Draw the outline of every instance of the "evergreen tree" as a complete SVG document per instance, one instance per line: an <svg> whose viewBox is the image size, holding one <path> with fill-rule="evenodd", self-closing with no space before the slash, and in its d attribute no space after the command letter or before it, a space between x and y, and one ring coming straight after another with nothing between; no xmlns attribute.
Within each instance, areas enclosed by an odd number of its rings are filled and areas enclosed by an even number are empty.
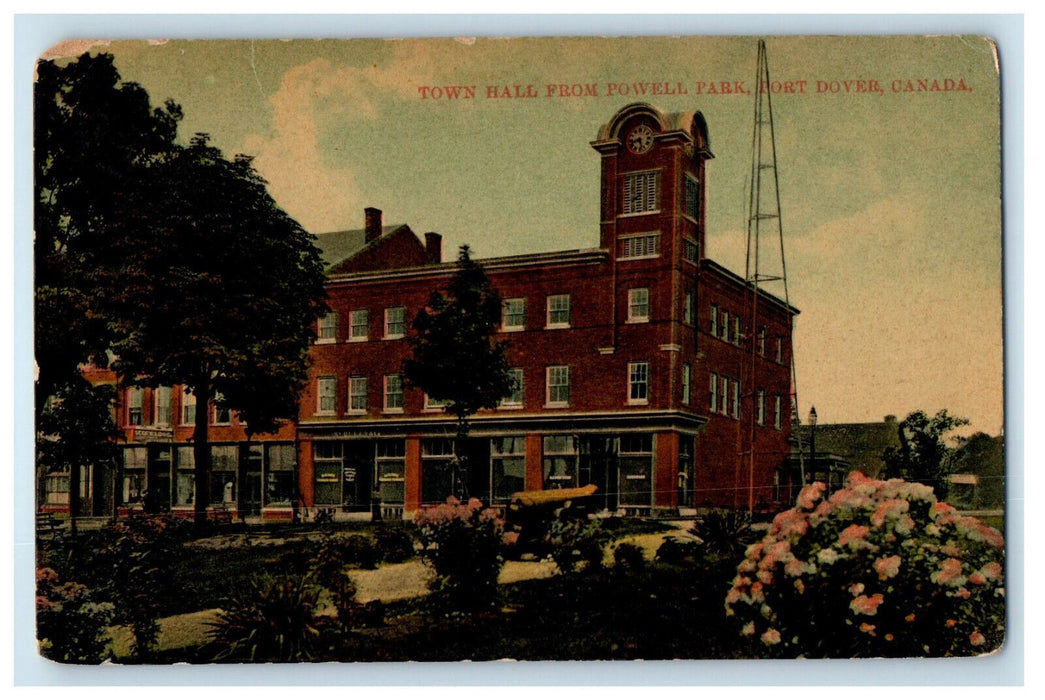
<svg viewBox="0 0 1045 700"><path fill-rule="evenodd" d="M432 399L445 403L444 410L456 418L455 466L466 472L465 456L470 417L479 410L495 408L514 388L506 353L507 343L494 339L500 322L502 302L481 265L472 259L469 247L465 244L459 251L456 271L445 293L433 292L426 307L419 311L413 323L416 335L409 337L413 355L405 360L403 367L408 384L422 390ZM461 483L460 473L454 482Z"/></svg>

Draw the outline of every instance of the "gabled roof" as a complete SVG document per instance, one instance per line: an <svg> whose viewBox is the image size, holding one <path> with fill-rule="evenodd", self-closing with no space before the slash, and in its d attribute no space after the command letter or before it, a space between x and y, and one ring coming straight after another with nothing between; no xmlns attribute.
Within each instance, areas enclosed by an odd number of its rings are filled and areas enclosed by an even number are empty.
<svg viewBox="0 0 1045 700"><path fill-rule="evenodd" d="M319 249L326 268L330 268L355 255L365 247L365 229L355 229L316 234L315 246ZM400 228L406 224L383 225L380 239Z"/></svg>
<svg viewBox="0 0 1045 700"><path fill-rule="evenodd" d="M815 427L816 451L817 455L831 453L845 458L854 470L858 470L873 476L878 474L884 466L883 454L886 448L899 446L898 424L894 419L881 422L830 424L820 424ZM794 432L800 437L803 451L808 454L811 448L813 429L811 425L804 424L793 428Z"/></svg>

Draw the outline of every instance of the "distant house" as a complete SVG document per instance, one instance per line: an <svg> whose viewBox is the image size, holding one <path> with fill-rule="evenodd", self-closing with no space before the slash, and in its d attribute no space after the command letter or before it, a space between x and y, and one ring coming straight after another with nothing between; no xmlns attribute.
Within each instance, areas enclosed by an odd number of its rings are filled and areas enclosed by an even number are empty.
<svg viewBox="0 0 1045 700"><path fill-rule="evenodd" d="M887 447L900 446L899 433L899 423L895 415L888 415L880 422L798 425L793 427L792 452L788 462L795 472L804 471L807 483L822 481L833 491L841 487L847 474L853 471L859 471L869 476L877 478L883 475L885 467L883 455Z"/></svg>

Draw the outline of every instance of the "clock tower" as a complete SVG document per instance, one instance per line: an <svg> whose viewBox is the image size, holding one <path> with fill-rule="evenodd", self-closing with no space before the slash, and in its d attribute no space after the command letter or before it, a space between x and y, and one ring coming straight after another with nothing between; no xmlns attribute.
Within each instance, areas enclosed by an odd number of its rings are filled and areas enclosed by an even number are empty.
<svg viewBox="0 0 1045 700"><path fill-rule="evenodd" d="M708 144L706 123L701 112L666 113L648 103L634 103L621 108L608 123L602 126L592 146L602 157L601 180L600 247L609 250L614 260L644 259L675 267L684 261L694 263L705 255L705 162L713 157Z"/></svg>

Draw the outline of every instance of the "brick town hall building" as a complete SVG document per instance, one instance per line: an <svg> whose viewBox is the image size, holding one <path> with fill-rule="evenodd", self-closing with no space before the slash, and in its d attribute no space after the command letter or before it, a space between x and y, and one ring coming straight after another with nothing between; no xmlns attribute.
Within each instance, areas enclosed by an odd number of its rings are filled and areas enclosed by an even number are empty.
<svg viewBox="0 0 1045 700"><path fill-rule="evenodd" d="M499 337L510 341L508 355L517 389L496 408L472 416L466 483L449 467L456 423L420 391L406 387L402 371L413 316L434 290L446 288L456 264L442 261L441 236L428 232L422 241L407 225L383 226L381 211L366 209L365 229L318 235L327 265L330 314L319 321L308 383L301 395L297 423L248 443L235 416L214 414L210 503L242 515L289 519L295 509L332 509L337 518L353 513L403 518L460 490L494 503L505 503L513 492L597 484L599 504L610 510L663 516L705 506L776 511L787 501L793 476L785 463L790 451L792 325L797 310L779 299L753 286L705 255L706 163L713 157L701 113L667 114L648 104L631 104L619 110L590 143L601 158L601 201L598 247L486 259L481 262L504 303ZM128 439L114 489L117 502L129 506L146 489L159 489L172 509L191 511L192 460L189 396L175 389L124 389L117 412Z"/></svg>

